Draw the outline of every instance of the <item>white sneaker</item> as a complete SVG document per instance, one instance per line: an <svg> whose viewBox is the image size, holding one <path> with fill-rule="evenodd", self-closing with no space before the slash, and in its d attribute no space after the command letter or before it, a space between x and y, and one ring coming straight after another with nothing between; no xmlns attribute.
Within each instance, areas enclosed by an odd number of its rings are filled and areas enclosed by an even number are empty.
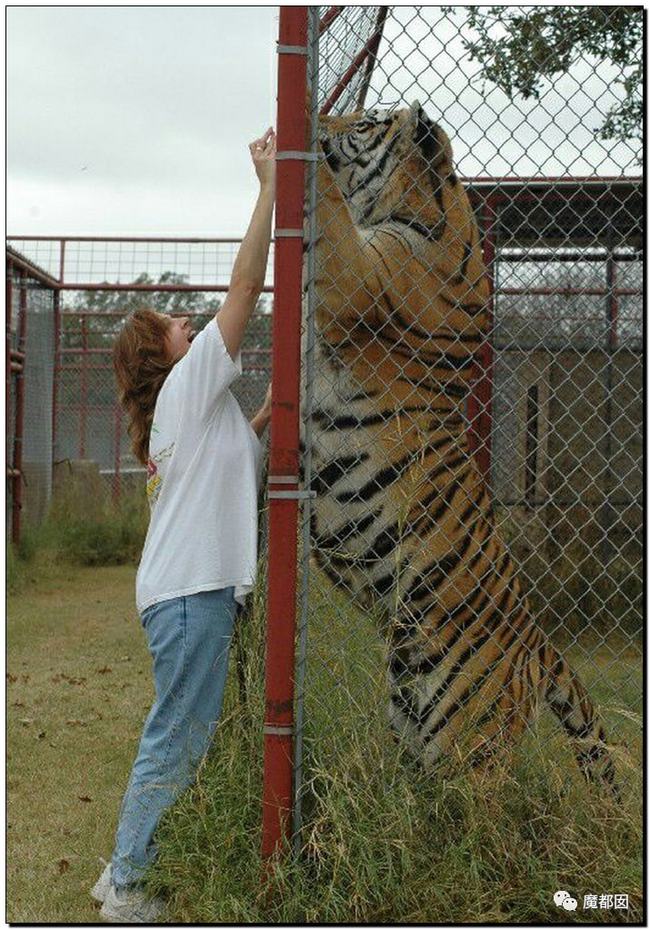
<svg viewBox="0 0 650 930"><path fill-rule="evenodd" d="M108 889L99 915L105 922L120 923L142 923L149 924L157 922L163 915L165 908L165 903L161 897L157 896L153 898L148 897L143 890L135 889L117 889L111 884Z"/></svg>
<svg viewBox="0 0 650 930"><path fill-rule="evenodd" d="M103 903L108 892L110 886L112 871L112 866L111 862L107 862L101 857L99 857L100 862L104 865L104 869L100 877L90 892L92 897L99 902Z"/></svg>

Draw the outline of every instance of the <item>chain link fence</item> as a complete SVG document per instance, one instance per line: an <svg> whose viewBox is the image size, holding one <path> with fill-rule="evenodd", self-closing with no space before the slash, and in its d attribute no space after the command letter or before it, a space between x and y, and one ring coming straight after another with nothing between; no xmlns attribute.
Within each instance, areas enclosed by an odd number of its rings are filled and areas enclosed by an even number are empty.
<svg viewBox="0 0 650 930"><path fill-rule="evenodd" d="M93 464L114 501L125 491L143 489L146 471L132 454L126 419L117 402L111 355L114 338L127 314L139 306L149 306L163 313L192 316L193 328L201 329L217 311L227 287L240 240L160 239L136 240L114 239L11 239L14 249L49 275L56 290L49 291L48 316L37 317L48 327L49 345L37 345L40 330L30 321L27 328L27 366L25 425L26 450L38 442L40 461L47 463L48 473L37 515L40 521L50 500L52 464L81 460ZM271 286L268 282L248 328L242 350L243 375L232 388L245 414L250 419L263 403L270 377ZM55 335L51 300L54 293L60 294L60 327ZM37 372L42 384L30 381L29 371ZM43 418L49 418L49 429L43 429Z"/></svg>
<svg viewBox="0 0 650 930"><path fill-rule="evenodd" d="M6 276L6 459L7 472L6 528L14 542L19 542L23 518L32 523L40 523L46 512L52 488L52 455L53 420L52 413L56 302L55 283L40 269L23 260L19 253L9 250L7 255Z"/></svg>
<svg viewBox="0 0 650 930"><path fill-rule="evenodd" d="M318 781L333 756L343 760L363 734L371 732L386 760L396 743L432 772L450 763L481 767L503 754L515 736L527 736L542 709L559 727L548 729L548 751L613 795L640 789L642 584L642 204L639 131L633 77L640 70L640 11L596 8L588 42L568 8L390 8L371 73L364 53L379 8L311 9L308 68L312 103L311 150L322 154L307 183L302 415L303 481L317 496L302 503L297 682L294 836L308 848L317 842ZM601 29L604 58L628 29L627 59L599 60L593 38ZM532 36L536 36L536 76L528 67ZM556 48L558 29L573 40Z"/></svg>

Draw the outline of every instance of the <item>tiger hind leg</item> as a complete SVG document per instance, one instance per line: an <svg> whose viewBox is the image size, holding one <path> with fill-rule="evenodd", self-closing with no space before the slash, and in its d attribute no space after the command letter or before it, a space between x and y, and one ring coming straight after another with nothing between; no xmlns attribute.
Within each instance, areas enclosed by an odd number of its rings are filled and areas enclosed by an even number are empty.
<svg viewBox="0 0 650 930"><path fill-rule="evenodd" d="M578 765L586 781L603 787L606 793L618 802L622 801L620 789L616 781L615 769L608 747L604 728L584 687L577 675L572 671L567 662L549 641L545 639L538 651L542 694L548 705L562 726L572 745Z"/></svg>

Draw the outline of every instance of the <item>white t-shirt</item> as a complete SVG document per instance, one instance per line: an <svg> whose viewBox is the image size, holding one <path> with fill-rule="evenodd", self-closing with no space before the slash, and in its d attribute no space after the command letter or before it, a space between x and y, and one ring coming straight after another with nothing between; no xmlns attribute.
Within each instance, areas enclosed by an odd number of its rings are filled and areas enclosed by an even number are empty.
<svg viewBox="0 0 650 930"><path fill-rule="evenodd" d="M175 597L235 585L235 599L242 605L255 582L257 563L257 494L260 484L263 452L261 443L228 387L242 372L240 351L233 362L226 348L217 321L212 319L191 343L187 352L174 366L160 390L155 407L151 435L146 489L150 507L150 521L136 580L136 603L139 614L155 603Z"/></svg>

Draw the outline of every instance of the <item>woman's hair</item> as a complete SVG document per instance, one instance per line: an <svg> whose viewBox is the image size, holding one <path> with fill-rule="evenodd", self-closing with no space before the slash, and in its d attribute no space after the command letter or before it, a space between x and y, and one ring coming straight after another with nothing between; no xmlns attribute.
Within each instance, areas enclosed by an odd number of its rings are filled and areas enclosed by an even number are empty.
<svg viewBox="0 0 650 930"><path fill-rule="evenodd" d="M141 308L136 310L127 318L115 340L113 348L113 366L117 383L118 401L129 417L128 430L134 454L141 463L146 465L148 460L150 433L157 396L165 380L176 363L169 358L166 340L169 321L152 309Z"/></svg>

